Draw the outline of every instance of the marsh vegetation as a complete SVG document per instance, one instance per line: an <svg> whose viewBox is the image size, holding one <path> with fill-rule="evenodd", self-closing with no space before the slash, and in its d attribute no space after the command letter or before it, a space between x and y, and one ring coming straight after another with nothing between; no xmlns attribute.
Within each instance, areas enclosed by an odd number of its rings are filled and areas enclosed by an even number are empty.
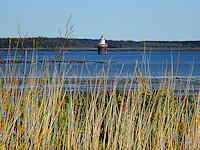
<svg viewBox="0 0 200 150"><path fill-rule="evenodd" d="M161 84L159 89L152 88L151 79L147 78L148 70L147 66L146 76L141 73L141 69L136 64L134 76L125 80L123 88L119 89L118 84L119 78L117 77L111 81L107 77L109 70L109 66L106 71L104 67L99 71L97 78L74 78L74 76L65 79L65 75L72 69L67 64L62 71L62 75L60 75L58 65L53 68L55 68L53 77L49 77L49 66L39 78L35 78L34 75L37 71L36 62L29 69L29 78L24 77L19 70L19 75L10 76L15 71L12 62L7 61L7 63L1 71L0 92L1 106L0 119L1 147L4 149L68 149L199 149L199 94L192 96L188 96L190 85L190 79L188 76L188 87L183 94L178 94L174 92L174 86L176 81L172 78L165 78ZM43 66L49 64L44 61ZM73 88L69 85L73 84ZM87 65L87 62L82 65Z"/></svg>
<svg viewBox="0 0 200 150"><path fill-rule="evenodd" d="M142 67L136 64L131 78L125 78L122 84L119 77L123 70L123 66L118 74L113 80L109 80L108 75L111 68L104 63L102 68L96 72L96 76L87 78L76 76L76 72L72 64L80 60L72 61L63 61L63 49L65 46L65 41L58 50L57 59L49 65L48 58L40 62L38 60L30 61L27 60L27 53L26 49L23 58L11 60L1 61L0 71L1 75L0 80L0 145L1 149L199 149L199 140L200 136L199 131L199 93L189 97L189 91L191 86L190 77L188 75L187 88L179 94L175 89L176 80L168 75L173 76L173 68L168 71L157 89L153 88L151 78L149 78L150 69L145 60ZM87 61L83 61L82 65L88 68ZM71 70L75 73L73 75L66 77ZM37 66L38 62L42 66L42 70ZM65 36L67 38L71 31L69 30ZM22 68L19 64L20 62L24 64ZM33 44L33 51L35 51L35 44ZM119 87L119 83L124 86ZM19 41L15 44L19 45ZM90 74L89 68L88 73Z"/></svg>

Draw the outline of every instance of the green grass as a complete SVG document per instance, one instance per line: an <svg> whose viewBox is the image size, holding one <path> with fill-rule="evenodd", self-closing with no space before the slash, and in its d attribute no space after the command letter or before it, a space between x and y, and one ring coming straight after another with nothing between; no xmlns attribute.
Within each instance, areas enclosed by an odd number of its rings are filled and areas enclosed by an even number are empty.
<svg viewBox="0 0 200 150"><path fill-rule="evenodd" d="M147 78L140 73L140 70L136 65L134 77L125 81L123 88L118 89L118 78L110 82L106 77L107 73L103 68L99 73L101 78L90 79L85 79L79 78L70 80L63 77L58 78L55 71L54 77L50 78L47 69L45 75L40 78L29 78L21 80L19 77L12 76L8 78L6 72L4 78L1 78L0 97L1 101L0 122L0 141L1 149L199 149L199 96L188 97L189 86L184 95L174 93L175 80L165 78L158 89L152 89L151 79ZM81 89L79 85L85 85L87 90ZM139 76L136 81L137 87L133 82L136 76ZM32 85L27 88L19 88L24 85ZM74 85L74 90L69 86L72 82ZM34 76L34 70L30 70L32 76ZM7 72L12 72L7 66ZM69 71L67 66L64 71ZM129 88L127 84L133 85ZM94 88L89 88L94 84Z"/></svg>

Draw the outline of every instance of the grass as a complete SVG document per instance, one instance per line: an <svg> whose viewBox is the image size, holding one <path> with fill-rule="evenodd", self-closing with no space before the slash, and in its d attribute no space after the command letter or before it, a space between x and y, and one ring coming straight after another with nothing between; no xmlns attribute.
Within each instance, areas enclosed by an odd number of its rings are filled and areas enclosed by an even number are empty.
<svg viewBox="0 0 200 150"><path fill-rule="evenodd" d="M20 72L15 76L7 77L14 72L12 65L8 60L0 82L0 100L1 105L0 118L0 143L1 149L199 149L199 96L188 97L189 85L184 95L174 93L175 80L166 77L160 85L159 89L152 89L151 79L147 78L141 74L141 69L146 69L148 73L148 68L141 68L135 67L135 72L132 79L126 79L123 88L118 89L119 77L110 82L106 77L109 70L102 68L99 74L100 77L85 79L72 77L67 79L64 77L70 69L69 65L65 66L60 78L57 77L57 70L55 65L54 76L50 77L48 67L40 78L20 78ZM37 71L37 67L32 66L29 71L29 76L33 77ZM45 67L48 62L42 62ZM83 91L80 85L85 87ZM74 89L70 88L73 83Z"/></svg>
<svg viewBox="0 0 200 150"><path fill-rule="evenodd" d="M200 136L199 127L199 98L200 92L192 97L188 95L190 88L190 77L188 77L188 86L184 92L184 94L175 92L175 85L176 81L172 78L167 78L167 70L166 77L160 84L160 88L156 89L152 88L152 79L147 77L150 71L148 64L149 60L144 57L142 67L135 66L135 70L132 79L128 78L123 81L124 87L119 90L118 85L123 83L118 76L113 81L107 78L110 67L109 65L107 70L103 67L95 78L90 77L85 79L80 77L75 78L76 73L69 78L65 78L69 71L74 71L72 63L82 63L89 70L87 64L87 60L83 61L78 60L74 61L64 59L64 48L65 42L62 47L58 48L58 55L56 60L50 63L48 59L42 62L37 60L27 61L27 51L18 59L16 54L14 60L1 60L0 73L0 149L199 149L199 140ZM67 40L73 31L73 26L69 24L71 16L66 25L66 30L64 36ZM17 45L18 48L21 39L23 45L24 40L19 38ZM43 70L39 70L38 63L42 66ZM36 49L34 39L33 54ZM25 67L20 69L21 62ZM53 69L53 77L49 74ZM38 78L34 77L40 73ZM101 62L96 61L96 63L105 63ZM173 73L173 65L171 71ZM141 72L145 72L144 76ZM121 70L123 72L123 65Z"/></svg>

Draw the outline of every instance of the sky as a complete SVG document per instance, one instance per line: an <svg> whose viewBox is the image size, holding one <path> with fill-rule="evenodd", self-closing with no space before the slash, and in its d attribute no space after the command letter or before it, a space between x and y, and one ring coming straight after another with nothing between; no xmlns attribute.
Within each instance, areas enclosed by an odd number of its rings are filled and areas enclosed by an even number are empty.
<svg viewBox="0 0 200 150"><path fill-rule="evenodd" d="M71 37L76 38L99 39L103 33L105 39L116 40L126 40L141 41L145 40L166 41L172 41L176 40L180 41L191 40L200 40L200 0L0 0L0 38L5 37L36 37L40 36L45 37L60 37L59 30L64 32L60 35L64 37L65 26L70 16L71 16L70 25L74 25L73 28L74 31Z"/></svg>

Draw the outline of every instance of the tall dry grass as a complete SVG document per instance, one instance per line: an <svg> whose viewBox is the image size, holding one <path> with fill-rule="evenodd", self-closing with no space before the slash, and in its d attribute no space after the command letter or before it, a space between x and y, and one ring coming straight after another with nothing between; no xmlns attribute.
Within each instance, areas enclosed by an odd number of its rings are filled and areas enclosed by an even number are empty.
<svg viewBox="0 0 200 150"><path fill-rule="evenodd" d="M37 67L30 67L29 74L30 78L20 78L21 72L16 76L10 76L14 70L11 63L7 62L5 66L6 71L2 71L4 77L1 77L0 96L1 101L0 120L0 143L1 149L199 149L199 96L188 97L189 83L184 95L174 93L175 80L166 77L160 85L160 89L152 89L151 79L142 75L139 67L136 65L134 74L132 79L126 79L123 88L118 89L119 77L110 82L107 77L109 70L101 69L98 77L86 79L80 78L65 78L65 73L71 70L68 64L62 71L62 76L57 77L59 69L55 67L53 78L49 76L49 67L46 67L45 73L41 74L41 78L34 78L36 72L38 72ZM146 69L148 75L149 67L144 67L141 69ZM43 62L45 67L49 64ZM71 83L74 86L72 90Z"/></svg>
<svg viewBox="0 0 200 150"><path fill-rule="evenodd" d="M8 60L5 64L1 64L0 69L0 145L1 149L199 149L199 93L192 97L188 96L190 87L190 79L188 76L188 87L183 94L176 94L174 88L177 81L167 77L173 74L166 72L166 77L160 85L159 89L153 89L150 77L150 69L148 66L149 59L143 58L143 63L141 67L135 66L135 70L132 79L126 79L123 88L118 89L119 76L111 81L107 78L110 66L109 65L107 70L103 67L95 78L75 78L76 73L69 78L65 78L69 71L74 69L67 61L63 61L64 46L64 42L62 47L58 49L58 61L49 66L48 59L41 64L42 71L37 67L38 61L28 64L27 59L27 51L25 52L24 61L24 68L20 68L14 63ZM73 31L73 26L69 24L71 16L66 25L66 30L64 36L67 40ZM50 69L54 69L53 76L50 76ZM33 53L37 48L33 47ZM63 62L67 65L62 66ZM35 78L40 72L39 77ZM33 43L35 47L35 39ZM19 58L18 63L22 59ZM84 65L88 67L86 62ZM173 73L173 65L171 71ZM144 76L141 72L145 72Z"/></svg>

